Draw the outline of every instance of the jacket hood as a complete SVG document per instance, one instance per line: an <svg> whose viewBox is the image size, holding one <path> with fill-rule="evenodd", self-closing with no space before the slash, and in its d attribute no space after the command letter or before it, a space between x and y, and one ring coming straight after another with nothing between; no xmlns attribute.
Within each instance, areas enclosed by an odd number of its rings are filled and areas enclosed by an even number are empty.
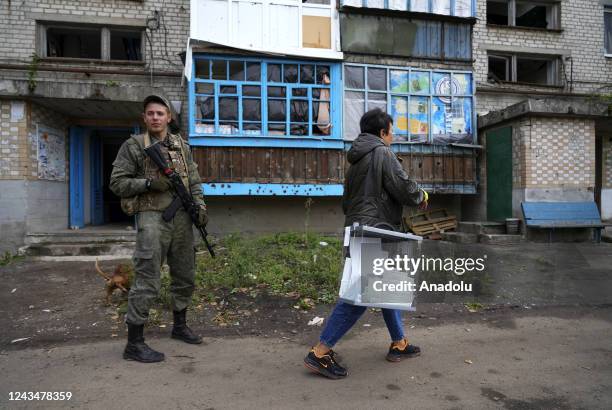
<svg viewBox="0 0 612 410"><path fill-rule="evenodd" d="M350 164L354 164L358 161L364 156L374 149L379 146L385 146L385 145L381 138L372 134L362 133L353 141L352 146L348 152L347 159Z"/></svg>

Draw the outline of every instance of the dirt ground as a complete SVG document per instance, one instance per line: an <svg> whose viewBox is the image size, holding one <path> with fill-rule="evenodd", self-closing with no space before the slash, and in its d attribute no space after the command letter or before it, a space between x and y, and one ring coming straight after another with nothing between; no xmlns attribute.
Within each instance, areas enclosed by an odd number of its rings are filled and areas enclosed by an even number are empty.
<svg viewBox="0 0 612 410"><path fill-rule="evenodd" d="M192 328L206 338L204 347L186 346L168 338L172 314L160 306L145 334L152 345L168 354L166 362L149 366L125 362L120 358L127 333L117 308L124 296L115 293L112 306L105 306L104 282L95 272L93 262L46 262L20 260L0 268L0 408L56 407L117 408L179 407L184 408L454 408L557 409L612 408L612 268L612 244L524 244L516 246L469 247L470 254L489 254L489 293L482 298L482 308L469 310L464 299L451 297L444 303L418 303L417 311L403 315L409 339L423 348L423 356L392 368L383 359L389 341L380 312L369 310L337 347L349 368L350 378L332 383L308 373L300 362L310 346L315 343L322 328L307 323L317 315L326 319L333 305L319 305L307 311L295 307L299 299L268 295L263 288L257 294L224 292L215 302L201 300L190 314ZM70 402L8 402L8 391L46 390L74 392L75 398ZM103 270L111 271L118 261L101 262ZM111 402L104 394L112 390Z"/></svg>

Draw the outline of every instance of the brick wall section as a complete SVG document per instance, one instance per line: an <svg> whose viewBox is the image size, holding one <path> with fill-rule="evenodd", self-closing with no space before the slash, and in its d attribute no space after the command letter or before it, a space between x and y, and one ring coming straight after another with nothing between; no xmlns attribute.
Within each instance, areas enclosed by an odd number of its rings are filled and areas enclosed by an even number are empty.
<svg viewBox="0 0 612 410"><path fill-rule="evenodd" d="M25 111L22 119L18 121L11 121L11 105L18 101L0 100L0 179L22 179L28 175L30 164L28 160L29 148L27 141L27 116Z"/></svg>
<svg viewBox="0 0 612 410"><path fill-rule="evenodd" d="M0 62L22 62L29 61L31 54L35 52L36 36L36 22L28 17L28 13L43 13L53 15L63 14L86 18L91 17L129 19L144 19L153 17L155 9L163 14L165 25L167 29L167 35L163 26L158 30L152 33L154 64L155 69L161 69L174 71L182 69L182 63L177 54L184 51L189 33L189 19L190 5L189 0L140 1L126 0L88 0L84 1L70 0L27 0L10 2L8 6L5 1L0 8L0 27L3 27L3 40L0 46ZM145 57L148 69L151 60L149 47L147 43Z"/></svg>
<svg viewBox="0 0 612 410"><path fill-rule="evenodd" d="M478 0L477 5L477 11L478 21L474 27L473 42L477 86L489 86L486 81L488 69L487 52L486 47L491 45L510 47L519 51L523 48L528 47L543 49L569 50L573 59L574 83L574 92L583 93L592 93L605 84L612 85L612 58L604 57L604 9L598 0L561 0L561 27L563 31L559 33L546 31L486 26L486 0ZM546 87L534 87L518 86L519 89L527 91L569 92L569 86L562 90L553 89ZM567 71L567 77L569 81L570 73L568 64ZM517 86L513 85L509 87L516 90Z"/></svg>
<svg viewBox="0 0 612 410"><path fill-rule="evenodd" d="M513 123L513 188L575 188L584 189L588 187L593 188L595 183L595 125L593 119L542 118L532 117Z"/></svg>

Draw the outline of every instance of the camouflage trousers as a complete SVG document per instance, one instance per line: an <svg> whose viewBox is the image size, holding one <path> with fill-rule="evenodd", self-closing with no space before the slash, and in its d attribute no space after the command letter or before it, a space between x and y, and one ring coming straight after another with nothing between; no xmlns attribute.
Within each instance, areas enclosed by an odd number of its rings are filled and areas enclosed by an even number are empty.
<svg viewBox="0 0 612 410"><path fill-rule="evenodd" d="M185 211L181 209L170 222L164 222L161 211L145 211L137 214L137 228L136 247L133 257L135 276L128 297L128 308L125 322L136 325L144 324L148 320L149 310L159 293L161 284L160 271L161 266L164 260L169 265L171 279L170 292L172 309L176 311L183 310L189 305L194 288L195 264L194 238L191 219Z"/></svg>

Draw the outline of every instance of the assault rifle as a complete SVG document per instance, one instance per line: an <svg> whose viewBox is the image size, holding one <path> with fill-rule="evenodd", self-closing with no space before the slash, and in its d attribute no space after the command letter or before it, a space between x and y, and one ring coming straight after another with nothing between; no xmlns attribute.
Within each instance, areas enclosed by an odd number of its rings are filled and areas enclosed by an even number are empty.
<svg viewBox="0 0 612 410"><path fill-rule="evenodd" d="M191 195L183 183L182 179L178 173L173 169L169 167L161 152L159 142L157 142L144 149L146 153L162 172L169 180L177 196L174 199L168 208L163 212L162 217L166 222L171 221L181 205L189 215L193 223L200 233L211 256L215 257L214 251L207 239L207 232L204 226L199 224L199 217L200 207L193 199Z"/></svg>

